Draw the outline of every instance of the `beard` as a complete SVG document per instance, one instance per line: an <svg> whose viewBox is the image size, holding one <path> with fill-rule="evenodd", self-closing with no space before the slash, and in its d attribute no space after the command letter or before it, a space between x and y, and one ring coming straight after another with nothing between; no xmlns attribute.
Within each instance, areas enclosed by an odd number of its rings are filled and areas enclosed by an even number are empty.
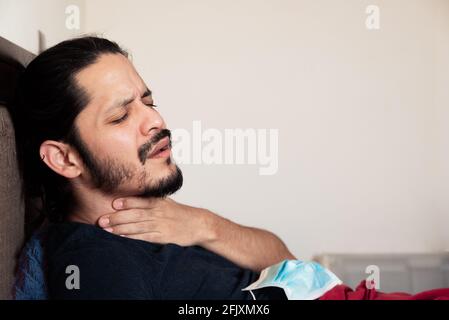
<svg viewBox="0 0 449 320"><path fill-rule="evenodd" d="M117 191L122 184L134 178L134 171L130 167L111 158L104 159L100 160L93 156L93 154L82 139L76 126L66 141L73 146L77 151L90 174L93 186L101 190L105 193L111 193ZM183 176L181 171L176 164L175 169L169 175L151 183L146 182L149 175L147 171L143 171L138 178L140 190L136 196L162 198L172 194L179 190L182 186L183 182ZM167 136L171 139L171 132L167 129L162 129L148 142L139 148L137 155L142 165L144 165L148 154L154 145ZM172 161L170 157L166 161L167 165L171 165Z"/></svg>

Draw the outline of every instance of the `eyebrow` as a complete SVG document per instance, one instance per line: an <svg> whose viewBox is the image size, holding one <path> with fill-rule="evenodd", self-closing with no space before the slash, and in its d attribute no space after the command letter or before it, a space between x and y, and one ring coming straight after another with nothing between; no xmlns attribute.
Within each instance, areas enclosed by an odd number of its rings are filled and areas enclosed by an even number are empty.
<svg viewBox="0 0 449 320"><path fill-rule="evenodd" d="M135 98L133 97L129 98L128 98L120 100L119 101L112 104L112 106L107 109L105 113L107 114L114 109L124 107L126 106L133 101L134 101ZM142 94L141 99L142 99L149 96L151 97L152 95L152 91L147 88L146 88L145 92Z"/></svg>

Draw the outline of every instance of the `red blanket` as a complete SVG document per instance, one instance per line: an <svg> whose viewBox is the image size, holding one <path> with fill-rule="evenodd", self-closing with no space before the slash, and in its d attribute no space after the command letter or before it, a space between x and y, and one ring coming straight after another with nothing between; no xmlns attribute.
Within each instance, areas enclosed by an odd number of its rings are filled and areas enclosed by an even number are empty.
<svg viewBox="0 0 449 320"><path fill-rule="evenodd" d="M399 292L393 293L386 293L380 292L375 289L368 289L364 281L362 281L354 291L349 287L345 285L338 285L333 288L320 297L319 300L449 300L449 288L435 289L418 293L413 295L411 294Z"/></svg>

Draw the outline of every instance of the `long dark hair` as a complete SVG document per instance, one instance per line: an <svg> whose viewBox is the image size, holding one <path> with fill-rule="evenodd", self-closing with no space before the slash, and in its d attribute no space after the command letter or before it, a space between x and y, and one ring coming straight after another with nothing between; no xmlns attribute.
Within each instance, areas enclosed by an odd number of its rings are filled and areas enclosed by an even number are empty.
<svg viewBox="0 0 449 320"><path fill-rule="evenodd" d="M52 170L41 160L39 152L40 146L45 140L52 140L64 142L72 145L76 148L81 145L78 131L74 123L75 119L88 103L89 99L88 95L77 83L75 78L76 74L96 61L103 54L121 54L127 57L127 52L114 42L98 37L89 36L64 41L46 50L36 57L26 68L20 78L15 97L15 105L12 111L12 116L16 133L16 141L19 166L23 182L23 195L25 202L25 233L29 236L34 230L45 222L59 222L63 221L73 202L69 181Z"/></svg>

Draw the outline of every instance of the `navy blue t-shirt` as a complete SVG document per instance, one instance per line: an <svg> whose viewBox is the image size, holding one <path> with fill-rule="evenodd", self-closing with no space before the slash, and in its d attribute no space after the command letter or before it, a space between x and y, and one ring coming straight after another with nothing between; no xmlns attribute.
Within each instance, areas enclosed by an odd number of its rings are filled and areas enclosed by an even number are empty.
<svg viewBox="0 0 449 320"><path fill-rule="evenodd" d="M253 298L249 292L241 289L258 279L259 273L239 267L225 258L198 246L182 247L175 244L164 245L126 238L109 233L96 226L73 222L65 222L49 226L45 245L46 251L48 290L51 299L139 299L170 300L181 299L228 300L252 300ZM268 288L253 291L257 299L286 299L281 288ZM71 265L78 267L80 288L71 290L66 287L66 281L73 271L66 273L66 268Z"/></svg>

